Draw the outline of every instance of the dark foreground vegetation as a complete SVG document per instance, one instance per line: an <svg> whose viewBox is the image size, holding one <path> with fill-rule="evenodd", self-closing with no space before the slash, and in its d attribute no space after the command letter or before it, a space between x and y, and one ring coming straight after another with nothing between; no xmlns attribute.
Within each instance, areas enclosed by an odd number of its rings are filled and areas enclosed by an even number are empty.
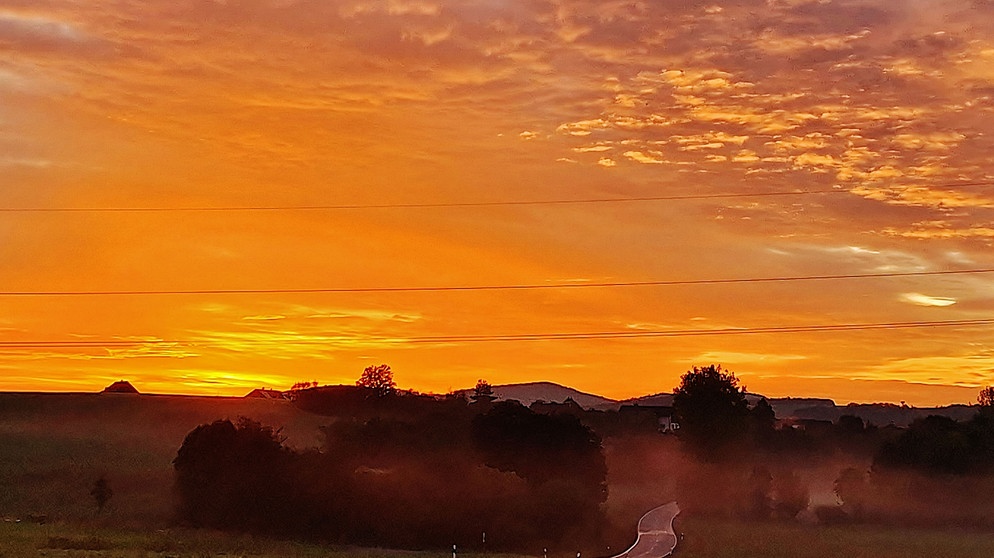
<svg viewBox="0 0 994 558"><path fill-rule="evenodd" d="M853 416L842 416L836 422L808 421L778 421L762 401L747 406L744 392L734 375L713 366L687 372L674 397L675 412L683 424L681 435L683 446L700 459L699 465L684 470L676 487L677 499L688 516L735 518L796 523L899 525L930 528L938 526L987 530L994 529L994 448L994 390L983 390L973 419L959 422L947 417L929 416L916 420L906 428L878 427Z"/></svg>
<svg viewBox="0 0 994 558"><path fill-rule="evenodd" d="M588 410L572 402L523 405L495 401L485 384L472 396L431 396L397 390L390 381L358 386L302 387L278 401L142 396L0 394L0 512L8 533L48 532L47 548L112 556L125 546L99 529L126 528L148 533L213 533L225 540L305 541L329 548L350 545L420 549L449 554L453 543L466 552L512 551L531 556L611 556L631 544L642 512L674 499L684 511L677 523L686 535L679 551L686 556L842 556L986 556L994 526L994 397L982 398L969 419L923 417L907 426L875 425L849 414L827 421L777 417L770 405L747 394L734 375L715 366L691 369L673 395L673 407L627 405L614 410ZM0 555L17 557L8 550L11 538L0 538ZM93 537L72 531L79 524L93 526ZM924 550L864 552L863 547ZM668 425L679 422L675 436Z"/></svg>
<svg viewBox="0 0 994 558"><path fill-rule="evenodd" d="M296 452L283 445L278 430L244 419L236 423L224 419L196 428L186 438L175 459L179 519L192 525L330 542L409 548L446 548L453 544L470 549L522 550L599 547L603 536L606 466L599 438L572 416L542 416L512 401L479 408L457 401L431 403L432 412L407 414L412 399L358 387L347 393L368 397L371 405L391 411L367 420L343 419L323 428L325 441L320 449Z"/></svg>

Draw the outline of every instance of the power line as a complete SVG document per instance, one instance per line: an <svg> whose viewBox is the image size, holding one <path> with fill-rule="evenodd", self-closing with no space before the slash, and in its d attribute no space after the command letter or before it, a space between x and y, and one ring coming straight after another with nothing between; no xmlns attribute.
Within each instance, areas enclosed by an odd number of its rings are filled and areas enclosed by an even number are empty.
<svg viewBox="0 0 994 558"><path fill-rule="evenodd" d="M827 189L821 190L744 193L695 194L662 196L648 196L617 198L594 198L531 200L477 201L473 202L433 202L362 204L306 205L209 206L189 207L176 206L172 207L53 207L0 208L0 212L70 213L75 212L222 212L235 211L308 211L390 209L447 208L458 208L508 206L559 205L671 201L754 197L791 196L837 193L841 190Z"/></svg>
<svg viewBox="0 0 994 558"><path fill-rule="evenodd" d="M749 327L732 327L708 329L682 329L538 333L452 336L394 337L334 337L326 339L295 339L283 337L269 341L262 340L238 341L247 344L310 345L324 345L338 342L423 343L427 344L528 341L588 340L708 336L837 332L850 331L893 330L950 327L977 327L994 325L994 318L986 319L943 320L896 322L823 324L813 325ZM194 348L199 347L224 346L216 342L193 340L172 340L159 339L140 341L111 340L61 341L0 341L0 349L77 348L125 348L165 346Z"/></svg>
<svg viewBox="0 0 994 558"><path fill-rule="evenodd" d="M637 287L710 285L860 279L914 277L994 273L994 268L905 272L889 272L858 274L846 274L710 279L626 281L608 282L585 282L526 284L437 286L405 287L333 287L301 288L227 289L153 290L96 290L74 291L0 291L0 296L40 297L45 296L125 296L277 294L361 293L426 292L522 290Z"/></svg>
<svg viewBox="0 0 994 558"><path fill-rule="evenodd" d="M962 327L994 325L994 319L964 320L834 324L795 326L737 327L706 329L644 330L605 332L555 333L520 334L479 336L421 337L404 339L403 342L422 343L505 341L560 340L593 339L613 339L663 337L679 337L787 333L886 330L940 327Z"/></svg>
<svg viewBox="0 0 994 558"><path fill-rule="evenodd" d="M850 193L849 189L832 188L827 189L762 192L753 192L672 195L662 196L612 197L565 199L450 202L431 202L356 204L285 205L162 207L0 207L0 213L155 213L178 212L261 212L284 211L316 211L394 209L459 208L511 206L570 205L616 203L655 202L671 201L795 196ZM919 185L940 188L987 186L994 185L994 180L927 185ZM906 186L905 191L917 186Z"/></svg>

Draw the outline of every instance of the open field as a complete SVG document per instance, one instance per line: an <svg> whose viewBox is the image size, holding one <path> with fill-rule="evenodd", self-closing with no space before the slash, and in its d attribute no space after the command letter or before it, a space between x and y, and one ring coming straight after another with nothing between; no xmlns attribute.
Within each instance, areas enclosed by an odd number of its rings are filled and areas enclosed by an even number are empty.
<svg viewBox="0 0 994 558"><path fill-rule="evenodd" d="M171 529L148 532L58 524L42 525L4 522L0 524L0 558L68 557L73 558L205 558L213 557L278 558L451 558L449 552L422 552L369 548L343 547L331 547L296 542L282 541L202 530ZM519 558L514 555L502 554L486 554L485 558ZM482 558L481 554L459 553L459 557Z"/></svg>
<svg viewBox="0 0 994 558"><path fill-rule="evenodd" d="M136 526L163 526L170 521L172 510L173 460L187 433L200 424L227 418L248 417L267 424L281 426L289 444L299 447L317 446L320 442L318 425L329 422L328 418L302 412L288 402L256 399L110 394L46 394L2 393L0 397L0 500L0 515L18 517L34 514L45 515L54 520L95 518L96 507L89 492L96 479L105 474L114 494L101 518Z"/></svg>
<svg viewBox="0 0 994 558"><path fill-rule="evenodd" d="M678 522L677 530L686 534L675 554L680 558L813 558L838 557L871 558L971 558L994 555L994 534L951 530L912 530L873 526L823 527L682 518ZM0 558L68 557L73 558L190 558L228 557L349 558L449 558L448 552L423 552L347 547L332 547L199 530L173 529L148 532L61 524L42 525L0 522ZM515 554L459 554L468 558L518 558Z"/></svg>
<svg viewBox="0 0 994 558"><path fill-rule="evenodd" d="M819 558L835 557L858 558L974 558L982 556L994 556L994 534L945 529L927 530L865 525L843 526L807 526L794 524L729 521L708 519L678 518L676 531L685 535L676 550L679 558Z"/></svg>

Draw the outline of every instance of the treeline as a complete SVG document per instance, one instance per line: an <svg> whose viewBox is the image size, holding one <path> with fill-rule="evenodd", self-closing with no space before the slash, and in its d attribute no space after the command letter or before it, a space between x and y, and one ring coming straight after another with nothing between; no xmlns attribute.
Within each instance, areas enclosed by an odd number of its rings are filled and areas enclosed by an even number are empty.
<svg viewBox="0 0 994 558"><path fill-rule="evenodd" d="M188 434L174 461L178 496L178 519L191 525L329 542L409 548L448 548L453 544L469 549L532 551L594 549L603 545L604 523L602 505L606 498L606 467L600 439L573 417L540 415L514 402L475 406L451 401L430 403L395 393L369 392L350 390L350 394L367 399L352 419L343 415L323 429L324 442L320 450L296 451L285 446L278 430L243 418L236 423L226 420L199 426Z"/></svg>
<svg viewBox="0 0 994 558"><path fill-rule="evenodd" d="M764 400L750 407L736 377L719 366L706 366L685 373L674 395L674 412L681 424L681 445L702 460L680 473L678 500L687 514L720 514L760 520L795 520L806 512L805 520L827 522L861 522L994 527L994 502L988 497L994 487L994 387L981 391L979 411L973 418L962 422L938 415L915 420L908 428L870 426L855 416L842 416L834 423L826 421L778 422ZM839 504L810 507L810 488L804 475L833 463L845 463L832 485Z"/></svg>
<svg viewBox="0 0 994 558"><path fill-rule="evenodd" d="M849 469L841 473L834 486L848 520L930 525L937 524L994 528L994 502L990 497L994 484L994 407L981 405L977 414L969 421L957 421L941 416L931 416L917 420L895 437L882 442L869 470Z"/></svg>

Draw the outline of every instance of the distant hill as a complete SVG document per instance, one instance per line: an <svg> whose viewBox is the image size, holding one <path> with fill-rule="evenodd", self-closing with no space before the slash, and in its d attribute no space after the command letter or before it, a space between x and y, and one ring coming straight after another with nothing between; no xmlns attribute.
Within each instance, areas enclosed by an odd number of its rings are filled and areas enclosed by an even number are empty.
<svg viewBox="0 0 994 558"><path fill-rule="evenodd" d="M621 401L616 404L615 408L625 405L654 406L672 406L674 393L670 392L664 392L655 394L642 396ZM758 394L747 393L745 398L751 406L764 397ZM600 410L608 410L606 407Z"/></svg>
<svg viewBox="0 0 994 558"><path fill-rule="evenodd" d="M941 415L960 421L970 420L977 412L975 406L963 405L953 405L941 407L904 407L886 403L837 405L833 400L825 398L786 398L767 398L779 419L808 419L825 420L835 422L841 415L852 415L860 417L866 422L881 426L891 425L906 426L915 420L930 415ZM624 405L659 406L672 406L673 393L658 393L595 406L599 410L617 409ZM750 393L745 396L749 404L753 405L765 396Z"/></svg>
<svg viewBox="0 0 994 558"><path fill-rule="evenodd" d="M627 399L616 403L614 408L618 408L622 405L655 406L672 406L673 393L666 393L664 392ZM608 410L607 408L603 408L600 410Z"/></svg>
<svg viewBox="0 0 994 558"><path fill-rule="evenodd" d="M533 382L528 383L497 385L493 386L494 395L498 397L498 401L505 400L516 400L527 406L536 401L556 402L560 403L570 398L582 407L586 409L609 407L618 405L617 401L597 395L587 393L551 382ZM469 396L473 394L472 388L455 392Z"/></svg>
<svg viewBox="0 0 994 558"><path fill-rule="evenodd" d="M815 413L838 408L833 400L820 398L798 398L787 397L783 398L770 398L768 401L779 418L795 417L798 418L816 418L809 416L797 416L798 411L811 409Z"/></svg>
<svg viewBox="0 0 994 558"><path fill-rule="evenodd" d="M873 404L850 404L845 406L827 405L821 405L796 408L788 415L783 415L777 410L778 417L790 416L794 418L824 420L836 422L841 415L851 415L860 417L864 422L882 426L893 425L903 427L918 419L933 415L945 416L958 421L968 421L977 413L977 407L970 405L953 405L941 407L911 407L880 403Z"/></svg>
<svg viewBox="0 0 994 558"><path fill-rule="evenodd" d="M138 390L129 382L125 380L122 380L113 382L100 393L115 393L138 394Z"/></svg>

